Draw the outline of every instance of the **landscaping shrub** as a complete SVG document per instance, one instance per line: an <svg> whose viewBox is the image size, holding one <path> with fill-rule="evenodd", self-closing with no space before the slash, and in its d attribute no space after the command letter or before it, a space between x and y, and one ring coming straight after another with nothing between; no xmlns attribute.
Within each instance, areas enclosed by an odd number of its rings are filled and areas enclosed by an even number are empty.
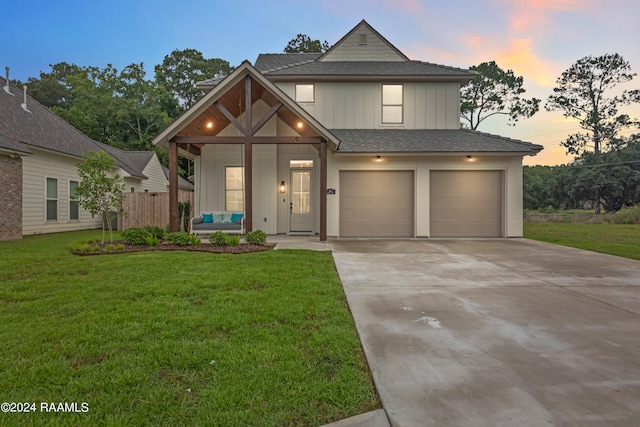
<svg viewBox="0 0 640 427"><path fill-rule="evenodd" d="M232 246L236 246L239 245L240 240L240 236L238 235L226 235L225 237L225 241L226 245Z"/></svg>
<svg viewBox="0 0 640 427"><path fill-rule="evenodd" d="M146 231L150 234L150 235L159 239L163 239L165 234L165 230L163 228L156 226L146 226L142 229Z"/></svg>
<svg viewBox="0 0 640 427"><path fill-rule="evenodd" d="M148 246L152 246L153 247L158 245L160 241L159 238L153 235L148 235L150 236L145 237L145 242Z"/></svg>
<svg viewBox="0 0 640 427"><path fill-rule="evenodd" d="M262 245L266 243L267 238L267 234L263 231L258 229L248 233L245 236L245 240L249 243L257 244L258 245Z"/></svg>
<svg viewBox="0 0 640 427"><path fill-rule="evenodd" d="M146 244L146 238L150 236L150 234L147 230L140 228L131 228L124 230L121 234L123 239L130 244L135 245L142 245Z"/></svg>
<svg viewBox="0 0 640 427"><path fill-rule="evenodd" d="M190 236L187 232L183 231L179 231L177 232L169 233L165 236L165 240L167 243L174 244L181 246L189 245L190 241Z"/></svg>
<svg viewBox="0 0 640 427"><path fill-rule="evenodd" d="M227 244L227 243L226 239L227 235L221 231L216 231L216 232L212 234L209 237L209 243L215 246L223 246Z"/></svg>
<svg viewBox="0 0 640 427"><path fill-rule="evenodd" d="M189 237L190 244L193 246L197 246L201 244L201 239L195 234L190 234Z"/></svg>

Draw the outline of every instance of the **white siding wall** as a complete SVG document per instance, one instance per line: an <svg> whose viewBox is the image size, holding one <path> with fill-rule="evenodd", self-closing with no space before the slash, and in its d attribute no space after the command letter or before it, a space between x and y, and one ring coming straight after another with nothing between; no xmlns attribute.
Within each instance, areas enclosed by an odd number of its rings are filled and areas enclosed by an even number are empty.
<svg viewBox="0 0 640 427"><path fill-rule="evenodd" d="M336 195L327 195L327 230L328 236L339 236L339 170L415 170L415 227L416 237L425 237L430 235L429 202L429 176L431 170L503 170L505 175L504 203L505 237L522 237L523 232L522 219L522 162L520 157L476 157L476 161L468 162L465 156L449 157L421 157L399 156L395 157L383 156L381 163L371 156L337 156L329 154L328 187L336 189Z"/></svg>
<svg viewBox="0 0 640 427"><path fill-rule="evenodd" d="M315 84L315 102L300 104L328 129L368 129L391 128L418 129L459 129L459 83L404 83L404 123L400 125L384 125L381 120L382 103L381 94L382 83L367 83L325 82ZM277 83L278 87L295 100L295 83Z"/></svg>
<svg viewBox="0 0 640 427"><path fill-rule="evenodd" d="M100 228L101 224L98 218L91 218L91 214L81 208L79 214L79 220L69 220L69 180L79 181L76 165L82 160L70 156L60 155L45 151L31 148L34 154L23 158L23 235L69 231ZM54 221L46 221L45 200L46 177L58 179L58 219Z"/></svg>
<svg viewBox="0 0 640 427"><path fill-rule="evenodd" d="M148 179L142 181L143 190L141 191L147 190L150 192L167 192L169 183L157 155L154 152L153 156L143 171L143 173Z"/></svg>

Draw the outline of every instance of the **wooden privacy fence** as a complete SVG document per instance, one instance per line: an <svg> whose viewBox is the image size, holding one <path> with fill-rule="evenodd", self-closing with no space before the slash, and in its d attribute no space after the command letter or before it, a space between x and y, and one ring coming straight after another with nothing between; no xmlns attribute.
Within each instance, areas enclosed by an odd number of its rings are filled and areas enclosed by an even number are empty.
<svg viewBox="0 0 640 427"><path fill-rule="evenodd" d="M163 228L169 224L169 192L141 192L139 193L126 193L122 207L122 211L126 213L125 215L118 215L118 230L123 230L134 227L154 226L158 226ZM178 202L184 202L189 201L193 207L193 192L178 192Z"/></svg>

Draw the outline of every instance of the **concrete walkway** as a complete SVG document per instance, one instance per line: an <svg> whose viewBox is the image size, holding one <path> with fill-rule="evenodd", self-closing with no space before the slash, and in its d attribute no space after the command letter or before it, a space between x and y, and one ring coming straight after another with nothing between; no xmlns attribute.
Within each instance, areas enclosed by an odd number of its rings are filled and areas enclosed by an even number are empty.
<svg viewBox="0 0 640 427"><path fill-rule="evenodd" d="M636 426L640 417L640 262L522 239L501 240L331 240L330 245L381 400L392 426L603 426Z"/></svg>

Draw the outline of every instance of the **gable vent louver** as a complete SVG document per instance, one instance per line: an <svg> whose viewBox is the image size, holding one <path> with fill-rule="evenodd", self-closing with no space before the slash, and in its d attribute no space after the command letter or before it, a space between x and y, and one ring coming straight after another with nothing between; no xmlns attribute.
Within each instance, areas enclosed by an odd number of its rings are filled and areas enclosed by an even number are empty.
<svg viewBox="0 0 640 427"><path fill-rule="evenodd" d="M365 33L363 33L358 35L358 39L359 45L367 45L367 34Z"/></svg>

